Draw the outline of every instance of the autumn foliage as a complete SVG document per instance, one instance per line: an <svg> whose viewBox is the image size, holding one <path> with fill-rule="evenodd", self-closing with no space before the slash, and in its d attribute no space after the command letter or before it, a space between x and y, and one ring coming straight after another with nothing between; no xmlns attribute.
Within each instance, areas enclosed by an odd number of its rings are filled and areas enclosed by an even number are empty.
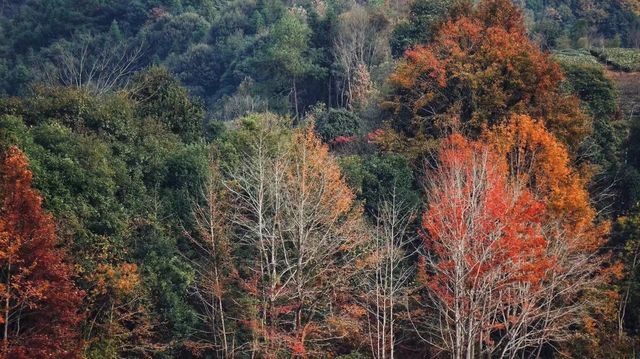
<svg viewBox="0 0 640 359"><path fill-rule="evenodd" d="M482 143L470 142L459 135L453 135L445 141L439 155L439 166L431 175L431 190L429 194L429 207L423 218L423 226L430 234L428 242L430 248L437 257L448 258L443 239L448 238L455 241L469 241L463 245L469 249L469 254L464 261L472 270L472 277L481 277L495 267L508 266L512 280L524 280L533 283L539 282L541 277L540 273L546 268L540 256L546 245L540 229L540 223L545 210L543 203L537 201L529 191L512 186L508 181L505 163ZM452 263L449 259L439 264L440 268L450 268ZM429 285L441 292L443 288L436 281ZM487 255L486 250L492 253Z"/></svg>
<svg viewBox="0 0 640 359"><path fill-rule="evenodd" d="M15 52L1 68L0 98L0 359L57 358L337 358L623 358L640 351L640 149L632 144L640 134L640 124L626 107L624 84L617 100L612 72L591 46L629 19L614 11L606 22L601 11L636 0L541 0L259 1L163 1L163 7L149 8L160 1L132 1L134 10L110 11L115 0L94 1L62 19L84 16L75 26L100 14L99 31L54 31L46 24L32 36L17 36L32 23L19 20L44 10L58 22L57 9L72 1L28 0L0 6L0 33L15 36ZM52 81L35 87L31 95L3 100L1 92L24 94L21 82ZM613 46L629 46L636 31L603 41L602 52ZM103 90L102 77L115 78ZM563 47L550 54L540 48Z"/></svg>
<svg viewBox="0 0 640 359"><path fill-rule="evenodd" d="M537 121L526 115L513 115L505 122L486 132L484 136L495 152L507 159L511 180L530 189L541 200L546 203L549 217L561 222L565 231L581 237L581 247L592 251L599 247L605 228L596 229L595 222L596 213L591 205L588 192L586 188L589 178L572 167L569 151L566 145L557 139L546 127L542 121Z"/></svg>
<svg viewBox="0 0 640 359"><path fill-rule="evenodd" d="M240 289L249 300L242 309L240 324L251 333L251 351L263 357L276 357L285 353L302 356L318 353L320 342L342 329L346 323L332 309L337 311L341 291L352 274L348 263L361 238L358 234L360 210L354 203L354 196L342 176L337 162L311 128L293 129L286 144L274 145L270 140L283 129L272 123L269 129L263 123L243 146L243 161L230 170L230 179L226 184L237 210L237 216L228 222L235 231L244 234L237 240L249 251L251 259L238 266Z"/></svg>
<svg viewBox="0 0 640 359"><path fill-rule="evenodd" d="M469 141L457 133L444 141L438 155L436 168L428 174L429 204L421 225L426 231L425 246L428 254L420 264L422 281L439 320L446 324L434 334L442 347L455 358L485 354L515 355L552 342L565 342L571 340L571 327L580 325L597 328L593 318L612 304L611 292L601 290L613 273L602 269L606 257L597 253L608 228L607 224L597 225L594 211L589 202L583 179L571 166L566 148L547 131L542 124L526 116L513 116L509 122L486 132L482 141Z"/></svg>
<svg viewBox="0 0 640 359"><path fill-rule="evenodd" d="M454 358L474 357L504 349L511 344L496 339L496 333L506 332L526 319L526 304L521 291L540 286L553 262L546 254L547 243L540 224L546 208L528 190L509 184L506 162L482 143L471 142L459 135L454 135L444 141L438 157L438 166L429 176L429 205L421 223L428 234L424 243L430 255L421 264L424 275L423 279L442 324L440 343Z"/></svg>
<svg viewBox="0 0 640 359"><path fill-rule="evenodd" d="M526 114L542 119L548 129L563 141L575 147L590 131L590 120L581 112L578 99L562 93L560 86L563 76L560 67L527 38L520 10L508 0L484 0L466 14L443 24L432 43L419 45L406 51L404 58L389 79L396 92L386 104L393 112L392 128L408 137L409 152L423 152L435 145L429 143L429 139L446 137L453 129L472 136L479 135L483 126L502 123L512 114Z"/></svg>
<svg viewBox="0 0 640 359"><path fill-rule="evenodd" d="M76 288L72 280L73 268L64 262L64 254L58 247L53 218L42 210L42 199L32 187L32 175L28 168L28 163L23 153L17 147L11 147L4 153L0 170L0 193L2 197L2 206L0 210L0 265L2 276L0 287L2 312L3 342L0 352L5 358L77 358L82 345L79 330L83 317L78 313L82 303L83 293Z"/></svg>

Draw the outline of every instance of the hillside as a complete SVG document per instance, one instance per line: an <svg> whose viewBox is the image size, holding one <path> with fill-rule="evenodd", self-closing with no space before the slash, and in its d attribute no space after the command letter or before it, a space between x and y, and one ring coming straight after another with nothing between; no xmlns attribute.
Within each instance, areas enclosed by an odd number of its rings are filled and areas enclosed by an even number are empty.
<svg viewBox="0 0 640 359"><path fill-rule="evenodd" d="M640 121L640 72L629 72L615 71L607 70L607 76L614 81L619 91L619 105L621 110L625 116L631 122Z"/></svg>
<svg viewBox="0 0 640 359"><path fill-rule="evenodd" d="M0 0L0 359L169 359L292 359L635 358L640 349L640 19L634 0L215 0Z"/></svg>

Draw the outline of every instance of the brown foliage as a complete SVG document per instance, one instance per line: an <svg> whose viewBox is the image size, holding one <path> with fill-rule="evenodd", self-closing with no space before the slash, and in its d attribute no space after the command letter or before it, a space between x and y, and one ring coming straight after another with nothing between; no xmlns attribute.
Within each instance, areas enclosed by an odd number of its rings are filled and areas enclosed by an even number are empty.
<svg viewBox="0 0 640 359"><path fill-rule="evenodd" d="M2 346L0 352L3 357L12 358L73 358L78 357L82 346L79 327L83 317L78 311L81 306L84 293L76 288L73 282L73 267L64 262L64 254L58 247L53 218L42 210L42 199L31 186L32 176L25 156L17 147L11 147L4 154L0 170L0 194L2 198L2 206L0 210L0 265L2 276L0 287L2 311L1 322L4 330Z"/></svg>
<svg viewBox="0 0 640 359"><path fill-rule="evenodd" d="M354 250L362 239L359 232L361 211L354 203L354 196L342 176L337 162L311 128L296 129L286 141L270 144L270 130L261 127L246 146L242 163L232 170L226 184L235 207L235 215L231 221L241 234L237 242L251 253L244 257L250 259L238 266L240 281L239 285L247 299L239 320L251 333L252 341L248 350L262 357L275 357L286 354L313 356L327 350L328 338L338 333L346 322L334 315L340 305L336 303L351 276Z"/></svg>
<svg viewBox="0 0 640 359"><path fill-rule="evenodd" d="M559 66L528 39L519 10L507 0L485 0L480 2L470 14L448 22L443 25L432 43L419 45L405 53L404 59L389 79L395 90L395 94L387 104L394 112L392 127L414 142L409 145L411 154L424 152L424 142L431 138L442 138L456 130L473 137L479 136L483 126L503 123L513 114L527 114L541 119L550 131L573 149L590 132L591 124L589 118L581 112L578 99L562 93L559 86L563 76Z"/></svg>

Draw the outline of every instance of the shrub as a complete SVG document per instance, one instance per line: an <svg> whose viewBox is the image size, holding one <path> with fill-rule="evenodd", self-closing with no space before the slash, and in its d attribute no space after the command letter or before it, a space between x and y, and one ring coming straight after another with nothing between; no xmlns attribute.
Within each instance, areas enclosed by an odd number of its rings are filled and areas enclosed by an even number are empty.
<svg viewBox="0 0 640 359"><path fill-rule="evenodd" d="M321 112L316 119L316 129L321 138L325 141L330 141L340 137L349 138L357 134L360 127L360 120L357 115L345 109L336 109L332 108Z"/></svg>

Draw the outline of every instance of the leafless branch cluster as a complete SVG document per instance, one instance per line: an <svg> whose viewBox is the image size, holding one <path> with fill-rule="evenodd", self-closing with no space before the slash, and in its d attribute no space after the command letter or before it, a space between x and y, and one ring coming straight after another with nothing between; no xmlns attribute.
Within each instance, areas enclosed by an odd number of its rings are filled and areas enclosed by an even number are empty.
<svg viewBox="0 0 640 359"><path fill-rule="evenodd" d="M370 348L373 357L383 359L396 357L395 349L398 344L399 319L408 309L406 305L409 292L409 284L414 274L414 268L410 260L411 256L416 254L416 250L411 250L414 238L410 233L409 226L415 218L415 211L398 198L395 187L393 191L386 199L382 201L375 217L375 223L369 244L369 255L371 259L368 266L364 268L362 276L357 276L359 284L355 289L363 294L358 299L359 304L367 310L367 323Z"/></svg>
<svg viewBox="0 0 640 359"><path fill-rule="evenodd" d="M231 299L227 289L236 275L232 254L229 229L227 225L229 207L222 185L218 163L211 157L209 164L209 175L202 188L202 194L203 202L195 201L192 206L196 232L193 234L186 232L186 236L190 239L198 254L191 262L198 278L191 289L191 293L199 303L201 322L206 323L205 328L198 328L198 337L203 338L197 345L202 348L212 347L221 358L232 358L235 354L234 328L229 325L235 318L230 318L228 303Z"/></svg>
<svg viewBox="0 0 640 359"><path fill-rule="evenodd" d="M290 145L272 143L274 133L267 129L262 129L257 133L241 162L228 172L226 186L236 206L236 215L231 219L237 235L237 241L249 251L254 259L246 267L246 286L258 302L252 321L254 336L251 351L255 353L272 352L280 347L304 340L322 342L320 337L308 337L312 331L324 325L323 321L331 312L331 296L347 278L353 259L348 252L357 239L358 224L351 219L351 194L346 186L340 183L337 166L320 145L308 132L300 130Z"/></svg>
<svg viewBox="0 0 640 359"><path fill-rule="evenodd" d="M59 43L53 50L51 61L43 72L44 77L43 81L48 84L84 88L97 95L102 95L111 91L126 87L132 75L140 69L142 57L144 53L144 44L115 43L108 41L99 41L90 36L78 36L71 41Z"/></svg>
<svg viewBox="0 0 640 359"><path fill-rule="evenodd" d="M354 106L355 95L359 92L363 92L362 86L370 86L369 81L371 69L387 60L390 52L387 39L388 32L382 24L378 24L364 7L356 4L348 11L340 15L337 30L333 42L333 54L339 69L338 89L344 106L349 107Z"/></svg>

